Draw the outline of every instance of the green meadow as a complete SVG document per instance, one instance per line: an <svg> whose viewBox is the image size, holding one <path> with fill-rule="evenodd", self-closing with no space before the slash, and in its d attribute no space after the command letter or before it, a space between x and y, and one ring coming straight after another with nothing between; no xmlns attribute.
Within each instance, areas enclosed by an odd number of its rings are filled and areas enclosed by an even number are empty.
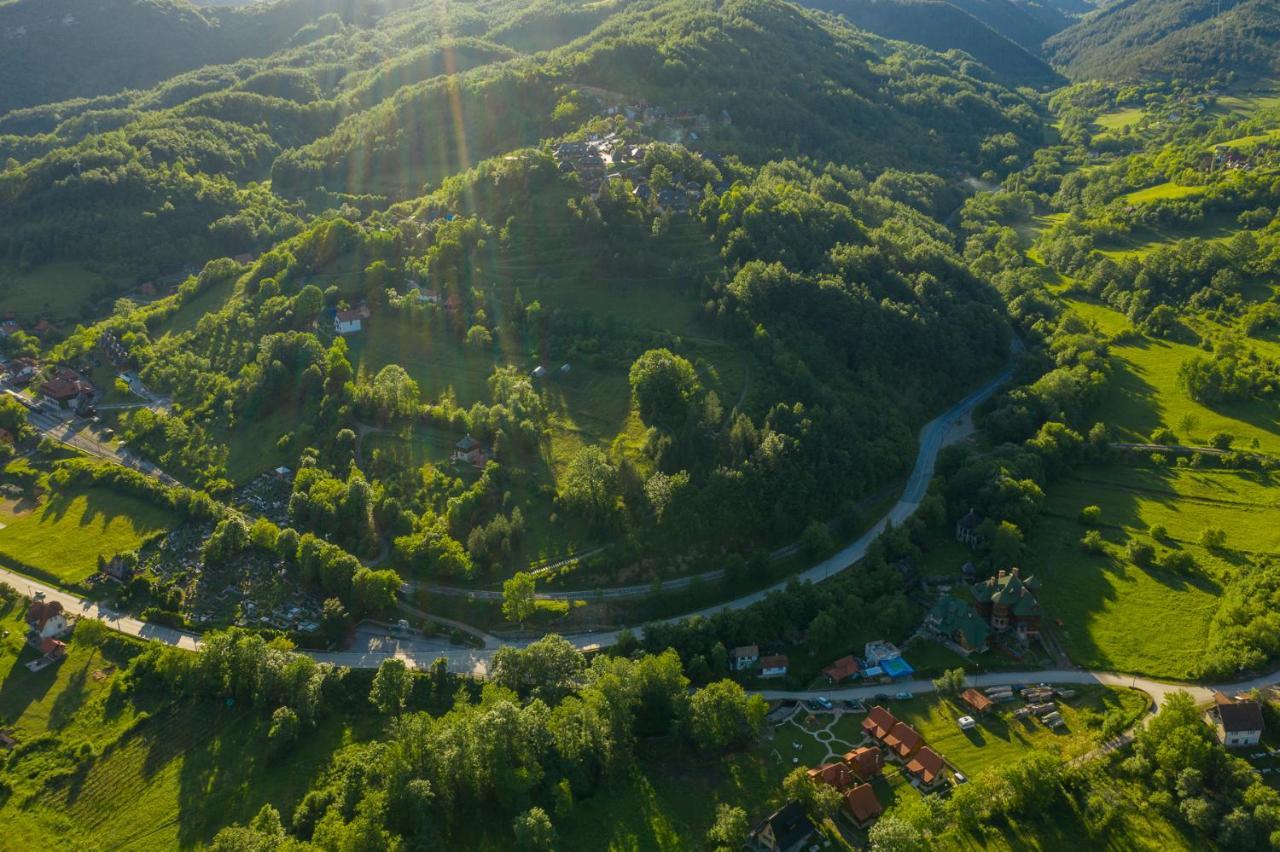
<svg viewBox="0 0 1280 852"><path fill-rule="evenodd" d="M1280 529L1273 522L1278 506L1275 476L1247 472L1160 467L1142 462L1083 469L1055 483L1048 495L1045 515L1027 538L1030 560L1025 567L1045 583L1039 597L1048 616L1061 624L1061 638L1073 662L1086 668L1109 669L1161 677L1184 678L1191 675L1200 659L1224 581L1253 555L1280 555ZM1158 554L1175 549L1191 554L1197 569L1185 574L1135 564L1124 551L1131 540L1151 545ZM1087 552L1079 542L1088 529L1079 519L1082 508L1093 505L1101 509L1100 531L1107 545L1104 553ZM1212 551L1199 544L1201 533L1209 527L1226 531L1226 547ZM1164 527L1168 534L1158 540L1151 535L1154 527ZM1152 641L1151 626L1159 624L1159 641Z"/></svg>
<svg viewBox="0 0 1280 852"><path fill-rule="evenodd" d="M53 494L29 513L10 520L0 532L0 562L21 571L64 584L77 584L96 572L98 556L108 557L139 547L146 539L171 527L177 520L172 514L143 500L101 486L65 493Z"/></svg>
<svg viewBox="0 0 1280 852"><path fill-rule="evenodd" d="M1097 419L1107 424L1115 440L1138 443L1146 442L1157 428L1167 428L1173 431L1182 444L1204 446L1215 432L1227 432L1236 437L1236 447L1249 448L1256 439L1259 450L1270 453L1280 453L1280 410L1268 402L1254 401L1208 406L1191 399L1178 383L1178 370L1184 361L1204 351L1199 348L1182 342L1127 335L1111 347L1114 378L1096 413ZM1132 329L1128 319L1118 312L1093 302L1071 298L1067 303L1072 311L1093 322L1105 333L1118 334Z"/></svg>

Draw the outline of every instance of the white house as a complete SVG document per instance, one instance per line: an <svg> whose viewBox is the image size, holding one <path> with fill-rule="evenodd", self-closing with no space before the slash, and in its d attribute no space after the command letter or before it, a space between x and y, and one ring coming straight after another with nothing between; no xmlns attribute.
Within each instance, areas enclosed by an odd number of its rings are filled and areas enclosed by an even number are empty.
<svg viewBox="0 0 1280 852"><path fill-rule="evenodd" d="M1257 745L1260 741L1265 727L1261 704L1252 700L1234 700L1220 692L1214 692L1214 705L1206 714L1208 722L1213 726L1220 743L1229 748L1244 747Z"/></svg>
<svg viewBox="0 0 1280 852"><path fill-rule="evenodd" d="M785 676L788 670L789 662L788 658L784 655L776 655L759 659L760 667L760 677L764 678Z"/></svg>
<svg viewBox="0 0 1280 852"><path fill-rule="evenodd" d="M733 671L743 671L751 668L759 661L759 651L758 646L753 645L735 647L730 654L730 664Z"/></svg>
<svg viewBox="0 0 1280 852"><path fill-rule="evenodd" d="M71 627L60 601L34 601L29 609L26 618L29 641L38 646L46 640L54 639L65 634Z"/></svg>
<svg viewBox="0 0 1280 852"><path fill-rule="evenodd" d="M358 309L336 311L334 318L334 329L335 333L342 335L360 332L362 328L363 313Z"/></svg>

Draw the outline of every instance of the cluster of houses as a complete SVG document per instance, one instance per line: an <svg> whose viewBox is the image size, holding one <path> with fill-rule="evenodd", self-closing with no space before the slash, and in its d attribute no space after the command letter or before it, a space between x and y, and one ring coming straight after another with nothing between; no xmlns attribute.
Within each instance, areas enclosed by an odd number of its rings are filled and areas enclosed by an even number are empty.
<svg viewBox="0 0 1280 852"><path fill-rule="evenodd" d="M994 576L970 585L972 602L968 603L951 595L943 595L925 617L925 631L964 655L985 651L995 637L1013 637L1024 644L1039 637L1042 613L1036 594L1041 584L1035 577L1022 575L1017 567L1007 570L1001 570ZM966 565L966 580L971 578L972 566Z"/></svg>
<svg viewBox="0 0 1280 852"><path fill-rule="evenodd" d="M63 639L71 630L72 624L61 603L57 601L34 600L25 617L27 644L41 653L41 657L28 663L27 666L33 673L62 660L66 654L66 645Z"/></svg>
<svg viewBox="0 0 1280 852"><path fill-rule="evenodd" d="M42 367L39 361L28 357L15 357L3 363L4 378L14 387L24 387L34 385L35 395L57 408L70 408L82 416L88 416L93 413L93 405L98 392L93 384L78 371L66 366L57 366L50 370Z"/></svg>
<svg viewBox="0 0 1280 852"><path fill-rule="evenodd" d="M588 192L596 196L609 181L629 179L633 186L632 195L650 208L675 213L686 213L703 197L703 187L683 174L674 174L669 184L655 189L643 167L646 147L642 145L633 145L614 132L605 135L591 134L583 142L559 142L552 149L559 171L564 174L575 174ZM728 185L723 185L719 189L726 189Z"/></svg>
<svg viewBox="0 0 1280 852"><path fill-rule="evenodd" d="M1266 143L1258 144L1250 153L1231 145L1219 145L1211 152L1204 154L1200 164L1201 170L1210 173L1239 170L1248 171L1269 164L1278 149Z"/></svg>
<svg viewBox="0 0 1280 852"><path fill-rule="evenodd" d="M897 719L884 707L877 705L871 709L862 723L864 743L843 755L839 761L811 768L807 773L811 783L830 785L841 794L842 812L857 828L867 829L883 812L884 808L872 783L883 774L887 764L897 763L915 788L925 795L937 790L946 782L946 760L926 745L923 736L909 725ZM751 846L756 849L780 852L801 848L815 830L800 804L792 801L762 821L752 833Z"/></svg>
<svg viewBox="0 0 1280 852"><path fill-rule="evenodd" d="M0 338L6 338L21 331L31 334L37 337L44 337L54 330L54 326L47 320L41 319L30 328L25 330L18 321L14 313L8 312L0 323Z"/></svg>
<svg viewBox="0 0 1280 852"><path fill-rule="evenodd" d="M729 665L733 672L756 672L757 676L763 678L783 677L787 674L789 666L789 658L784 655L769 655L761 658L758 645L736 646L730 653Z"/></svg>
<svg viewBox="0 0 1280 852"><path fill-rule="evenodd" d="M860 678L869 681L889 682L907 677L914 673L913 667L903 658L899 649L888 641L876 640L865 644L862 658L851 655L838 659L823 669L822 674L831 685Z"/></svg>

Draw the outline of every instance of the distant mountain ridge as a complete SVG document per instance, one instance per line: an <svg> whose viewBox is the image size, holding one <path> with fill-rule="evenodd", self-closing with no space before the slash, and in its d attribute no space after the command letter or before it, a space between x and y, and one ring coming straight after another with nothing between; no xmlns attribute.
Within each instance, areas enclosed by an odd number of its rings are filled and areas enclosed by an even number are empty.
<svg viewBox="0 0 1280 852"><path fill-rule="evenodd" d="M1056 79L1056 73L1038 54L1039 44L1071 21L1061 13L1045 7L1031 6L1010 0L805 0L810 7L840 15L855 26L886 38L914 43L942 52L954 49L964 51L999 74L1009 77L1039 81Z"/></svg>
<svg viewBox="0 0 1280 852"><path fill-rule="evenodd" d="M1280 0L1118 0L1047 40L1045 52L1054 65L1075 79L1204 79L1227 72L1260 77L1280 70Z"/></svg>
<svg viewBox="0 0 1280 852"><path fill-rule="evenodd" d="M0 6L0 113L53 101L107 94L130 88L146 88L179 73L210 64L266 55L308 36L306 28L323 35L326 15L331 27L353 17L361 5L343 0L282 0L274 3L199 8L187 0L16 0Z"/></svg>

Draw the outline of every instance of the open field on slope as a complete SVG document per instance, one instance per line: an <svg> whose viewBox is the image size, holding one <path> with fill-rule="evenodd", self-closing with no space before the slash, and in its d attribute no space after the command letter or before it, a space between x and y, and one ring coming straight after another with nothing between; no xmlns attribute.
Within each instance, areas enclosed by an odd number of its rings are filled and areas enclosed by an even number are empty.
<svg viewBox="0 0 1280 852"><path fill-rule="evenodd" d="M1166 182L1122 196L1122 200L1131 204L1141 204L1164 200L1170 200L1198 195L1206 191L1204 186L1184 186L1170 182Z"/></svg>
<svg viewBox="0 0 1280 852"><path fill-rule="evenodd" d="M23 325L29 325L43 318L55 323L78 320L98 295L107 295L120 288L121 282L103 276L73 262L57 262L43 265L23 273L11 267L0 266L0 314L12 312Z"/></svg>
<svg viewBox="0 0 1280 852"><path fill-rule="evenodd" d="M1061 638L1073 662L1084 667L1117 670L1173 678L1190 676L1200 658L1224 578L1244 565L1249 555L1280 555L1280 528L1268 521L1280 510L1280 483L1274 476L1237 471L1161 468L1149 464L1118 464L1081 470L1055 483L1047 495L1046 514L1027 537L1030 556L1026 569L1044 581L1039 597L1048 619L1062 622ZM1170 550L1184 550L1194 558L1198 569L1186 575L1134 564L1125 554L1124 546L1134 539L1152 546L1158 554ZM1081 509L1092 504L1102 508L1100 530L1108 545L1105 555L1085 552L1079 541L1088 528L1078 521ZM1209 527L1226 531L1226 547L1215 551L1199 545L1200 534ZM1165 526L1169 535L1160 541L1152 537L1151 528ZM1159 625L1158 642L1151 626Z"/></svg>
<svg viewBox="0 0 1280 852"><path fill-rule="evenodd" d="M226 823L249 820L266 801L278 806L286 818L335 750L349 741L371 737L384 722L371 714L322 719L292 754L269 766L264 757L269 715L249 707L210 703L173 707L158 697L144 699L143 707L110 698L112 680L140 645L117 637L100 650L70 644L67 660L33 675L22 665L37 654L21 646L23 606L14 605L0 612L0 626L10 633L0 644L0 722L14 729L21 750L10 758L15 793L0 800L1 847L16 849L38 848L51 836L58 836L65 847L88 850L164 850L202 846ZM45 746L22 753L21 745L41 737L52 737ZM92 756L71 757L82 742L92 748Z"/></svg>
<svg viewBox="0 0 1280 852"><path fill-rule="evenodd" d="M1104 131L1111 131L1122 130L1139 122L1145 114L1145 110L1140 107L1131 107L1117 110L1099 115L1095 120L1095 124Z"/></svg>
<svg viewBox="0 0 1280 852"><path fill-rule="evenodd" d="M1214 432L1225 431L1236 437L1236 447L1249 448L1255 439L1263 452L1280 453L1280 408L1264 401L1207 405L1192 400L1178 384L1177 373L1183 361L1204 351L1189 344L1142 336L1112 345L1113 383L1094 414L1097 419L1107 424L1116 441L1145 442L1156 428L1170 428L1183 444L1204 445ZM1095 323L1106 333L1115 334L1129 330L1132 324L1119 312L1098 303L1080 299L1066 301L1071 310ZM1272 344L1266 341L1251 341L1269 354Z"/></svg>
<svg viewBox="0 0 1280 852"><path fill-rule="evenodd" d="M99 556L108 557L137 548L150 536L168 529L176 520L169 512L137 498L101 486L50 496L40 505L0 530L0 561L18 570L63 583L79 583L95 572Z"/></svg>

